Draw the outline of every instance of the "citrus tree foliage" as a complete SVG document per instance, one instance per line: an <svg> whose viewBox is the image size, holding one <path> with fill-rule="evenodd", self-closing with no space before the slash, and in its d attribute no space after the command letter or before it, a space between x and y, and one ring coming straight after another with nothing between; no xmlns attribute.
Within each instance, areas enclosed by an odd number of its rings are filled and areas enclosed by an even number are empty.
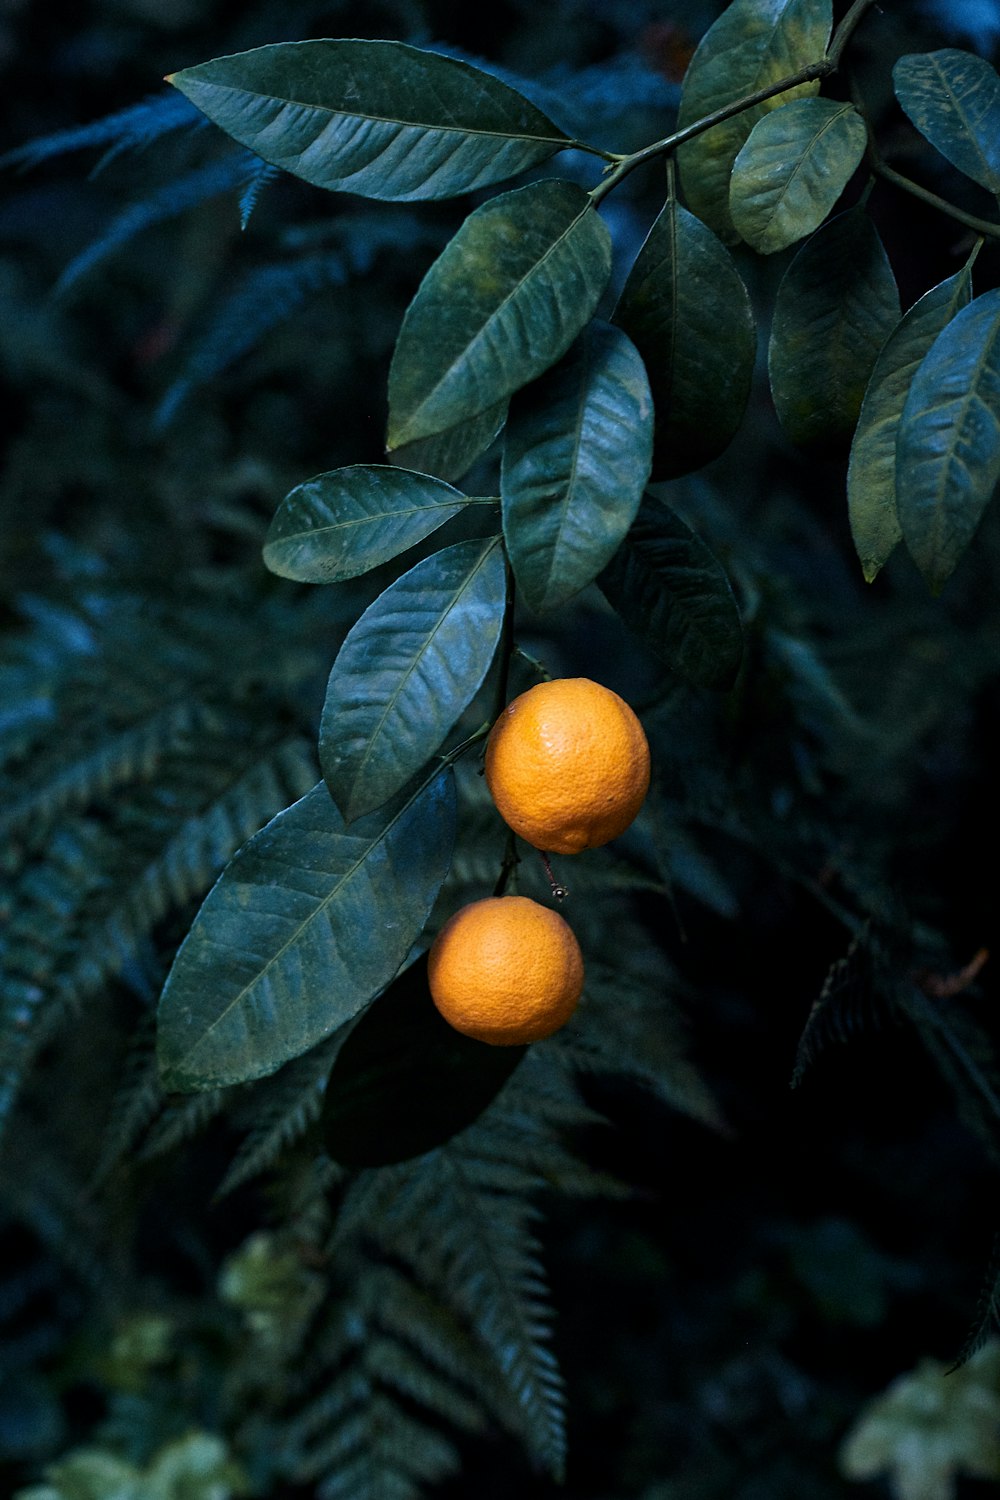
<svg viewBox="0 0 1000 1500"><path fill-rule="evenodd" d="M581 1076L619 1073L709 1130L726 1132L724 1112L687 1052L677 1002L685 987L635 912L682 897L729 921L741 912L747 851L839 923L843 948L807 1020L794 1070L798 1084L824 1047L877 1016L917 1034L980 1140L998 1151L997 1079L985 1034L958 1000L979 970L947 990L947 940L898 898L896 852L918 777L912 748L953 723L954 697L914 676L883 701L853 701L848 667L806 637L836 638L837 602L783 598L768 538L741 539L700 472L739 478L739 445L770 421L799 465L843 460L842 515L869 584L903 545L930 595L962 588L1000 472L1000 289L976 283L1000 236L1000 80L986 59L956 48L900 55L882 81L939 165L934 192L886 165L876 120L848 65L871 20L869 0L731 0L687 59L668 133L640 141L582 92L548 90L435 47L388 39L275 41L180 68L167 95L10 156L20 166L83 147L168 149L181 130L212 141L210 155L119 214L62 272L63 296L117 248L186 208L237 195L243 226L289 177L336 196L329 223L284 238L304 251L224 287L157 413L159 434L257 343L333 287L358 295L361 321L379 322L364 280L394 258L423 273L386 337L382 447L315 474L279 472L286 497L251 534L255 563L214 574L215 557L188 559L192 592L176 616L134 557L111 567L96 549L64 549L0 664L4 899L0 1122L9 1132L5 1185L18 1206L18 1166L45 1148L33 1069L58 1041L72 1064L81 1017L108 991L139 1006L90 1168L103 1193L211 1126L237 1132L226 1173L206 1189L225 1198L269 1174L273 1228L248 1233L217 1275L210 1313L137 1317L102 1365L110 1412L94 1441L55 1460L23 1500L98 1494L270 1495L294 1485L323 1498L410 1500L461 1469L463 1441L499 1426L514 1434L537 1469L560 1479L566 1463L565 1401L536 1229L538 1191L620 1192L578 1142L595 1124ZM478 774L484 737L515 690L561 670L578 618L638 656L637 687L654 755L654 793L632 834L550 876L500 825ZM430 1005L423 958L437 928L463 901L519 888L545 899L565 881L589 968L580 1018L545 1044L499 1051L451 1034ZM869 201L883 179L953 224L954 268L906 298ZM17 1210L35 1240L109 1298L123 1248L52 1175L53 1203ZM912 588L894 629L962 662L960 691L976 691L996 667L987 633L926 624L936 606ZM845 1449L848 1474L902 1473L890 1439L868 1424ZM620 234L615 212L650 165L659 187L642 244ZM219 502L213 523L232 546L246 522ZM168 515L173 499L144 471L138 491ZM754 722L769 746L766 774L747 758ZM957 1448L941 1469L993 1475ZM367 198L399 216L365 219ZM189 1387L218 1386L214 1407Z"/></svg>

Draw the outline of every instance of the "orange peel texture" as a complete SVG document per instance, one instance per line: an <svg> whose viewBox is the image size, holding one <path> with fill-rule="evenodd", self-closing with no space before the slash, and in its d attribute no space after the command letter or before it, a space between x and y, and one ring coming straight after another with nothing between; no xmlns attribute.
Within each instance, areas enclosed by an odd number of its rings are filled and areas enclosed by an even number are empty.
<svg viewBox="0 0 1000 1500"><path fill-rule="evenodd" d="M500 814L516 833L534 847L561 855L603 845L621 834L634 820L647 795L650 779L650 754L645 734L635 713L618 694L587 678L566 678L540 683L512 701L493 726L487 744L485 770L487 783Z"/></svg>
<svg viewBox="0 0 1000 1500"><path fill-rule="evenodd" d="M580 948L572 929L560 914L524 896L504 896L481 899L464 907L447 921L432 945L428 960L428 982L434 1003L445 1020L461 1033L493 1045L518 1045L540 1040L552 1034L567 1022L575 1010L584 985L584 966Z"/></svg>

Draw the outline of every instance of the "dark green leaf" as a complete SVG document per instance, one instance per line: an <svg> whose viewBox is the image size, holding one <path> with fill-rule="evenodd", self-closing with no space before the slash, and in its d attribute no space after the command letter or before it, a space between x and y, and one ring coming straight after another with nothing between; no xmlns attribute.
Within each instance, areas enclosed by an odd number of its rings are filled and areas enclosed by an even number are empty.
<svg viewBox="0 0 1000 1500"><path fill-rule="evenodd" d="M832 0L734 0L704 36L686 73L677 126L683 128L746 95L781 80L807 64L820 61L825 54L832 23ZM756 122L771 110L818 91L818 82L808 82L720 123L681 146L677 155L685 196L692 211L727 242L739 239L729 208L730 175L734 161Z"/></svg>
<svg viewBox="0 0 1000 1500"><path fill-rule="evenodd" d="M168 976L158 1015L158 1058L165 1088L188 1091L215 1088L270 1074L353 1018L392 978L421 931L450 862L454 835L454 792L451 774L443 772L389 815L382 813L346 831L323 783L272 820L235 855L204 902Z"/></svg>
<svg viewBox="0 0 1000 1500"><path fill-rule="evenodd" d="M472 213L426 275L405 317L389 371L389 449L446 431L493 408L560 358L592 315L610 274L610 238L586 191L569 182L548 179L494 198Z"/></svg>
<svg viewBox="0 0 1000 1500"><path fill-rule="evenodd" d="M985 59L959 49L945 49L925 54L910 54L899 59L892 73L898 101L918 129L954 166L994 194L1000 194L1000 77Z"/></svg>
<svg viewBox="0 0 1000 1500"><path fill-rule="evenodd" d="M466 498L447 484L426 475L388 466L357 465L325 473L293 489L277 510L264 545L264 563L278 575L303 582L328 583L353 578L399 554L434 531L462 508Z"/></svg>
<svg viewBox="0 0 1000 1500"><path fill-rule="evenodd" d="M927 292L907 313L879 353L865 396L851 450L847 481L848 504L852 534L866 580L872 582L902 536L897 510L896 487L896 441L899 422L913 375L939 333L970 299L971 271L966 268Z"/></svg>
<svg viewBox="0 0 1000 1500"><path fill-rule="evenodd" d="M851 104L821 98L803 98L760 118L735 160L730 187L730 211L738 233L760 253L775 253L814 231L826 218L864 155L867 133L864 121Z"/></svg>
<svg viewBox="0 0 1000 1500"><path fill-rule="evenodd" d="M739 613L728 579L712 553L669 506L647 494L637 518L619 552L598 579L601 588L619 615L664 663L698 686L726 689L733 685L742 657L742 630Z"/></svg>
<svg viewBox="0 0 1000 1500"><path fill-rule="evenodd" d="M788 438L803 446L833 445L851 436L875 359L901 314L894 276L877 233L864 208L859 206L829 221L799 250L778 288L769 349L769 370L772 393L779 418Z"/></svg>
<svg viewBox="0 0 1000 1500"><path fill-rule="evenodd" d="M505 569L500 539L464 541L434 554L405 573L372 603L347 635L330 674L320 731L320 760L329 790L348 822L382 805L410 779L437 749L481 685L495 653L504 617Z"/></svg>
<svg viewBox="0 0 1000 1500"><path fill-rule="evenodd" d="M392 983L355 1025L339 1053L329 1081L321 1122L324 1143L333 1159L349 1166L380 1166L414 1157L440 1146L469 1125L488 1107L528 1049L524 1047L493 1047L456 1032L437 1012L428 989L426 957L422 957Z"/></svg>
<svg viewBox="0 0 1000 1500"><path fill-rule="evenodd" d="M655 222L631 270L614 315L614 321L629 335L644 359L655 403L655 442L653 478L667 479L700 467L723 452L741 423L750 390L756 347L755 323L750 301L731 254L709 229L679 204L670 199Z"/></svg>
<svg viewBox="0 0 1000 1500"><path fill-rule="evenodd" d="M550 157L570 143L560 130L521 95L490 74L455 59L390 40L312 40L271 45L210 61L175 73L168 79L216 124L264 160L318 186L394 201L448 197L500 182Z"/></svg>
<svg viewBox="0 0 1000 1500"><path fill-rule="evenodd" d="M508 403L506 398L494 407L445 431L401 446L389 454L392 465L403 465L454 483L463 478L475 461L487 451L504 424Z"/></svg>
<svg viewBox="0 0 1000 1500"><path fill-rule="evenodd" d="M592 324L559 364L515 397L510 409L501 476L504 533L517 581L528 604L537 609L557 608L593 580L615 552L637 512L651 466L654 410L642 359L624 332L605 324Z"/></svg>
<svg viewBox="0 0 1000 1500"><path fill-rule="evenodd" d="M1000 288L979 297L957 314L939 335L913 377L898 429L896 485L899 517L906 544L933 592L939 592L959 561L1000 478Z"/></svg>

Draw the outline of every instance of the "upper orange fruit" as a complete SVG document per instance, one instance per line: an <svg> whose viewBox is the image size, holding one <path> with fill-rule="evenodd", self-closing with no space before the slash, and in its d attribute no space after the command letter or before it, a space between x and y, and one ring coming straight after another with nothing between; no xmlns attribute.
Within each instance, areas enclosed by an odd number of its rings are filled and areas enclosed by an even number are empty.
<svg viewBox="0 0 1000 1500"><path fill-rule="evenodd" d="M616 693L586 678L566 678L541 683L513 700L492 728L487 744L485 767L486 780L498 810L510 827L530 844L545 851L568 855L604 844L621 834L635 818L646 796L650 779L650 759L647 739L635 713Z"/></svg>
<svg viewBox="0 0 1000 1500"><path fill-rule="evenodd" d="M558 913L526 897L507 896L482 899L465 906L448 920L433 943L428 957L428 979L432 998L442 1016L461 1033L494 1045L517 1045L539 1040L559 1029L573 1014L583 987L584 973L581 951L571 928Z"/></svg>

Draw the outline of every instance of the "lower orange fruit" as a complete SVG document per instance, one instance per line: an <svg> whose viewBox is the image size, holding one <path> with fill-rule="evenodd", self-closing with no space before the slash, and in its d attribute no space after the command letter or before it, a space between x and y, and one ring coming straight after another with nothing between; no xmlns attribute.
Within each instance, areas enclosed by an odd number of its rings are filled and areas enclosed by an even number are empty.
<svg viewBox="0 0 1000 1500"><path fill-rule="evenodd" d="M565 678L542 682L513 700L493 725L487 744L484 773L499 813L516 833L536 848L560 854L572 854L605 844L622 833L635 818L649 790L650 758L647 740L639 720L627 703L613 691L587 678Z"/></svg>
<svg viewBox="0 0 1000 1500"><path fill-rule="evenodd" d="M483 898L464 907L448 920L433 943L427 960L430 992L438 1011L458 1032L494 1045L519 1045L546 1038L566 1023L576 1008L584 983L583 959L575 934L560 914L524 896Z"/></svg>

